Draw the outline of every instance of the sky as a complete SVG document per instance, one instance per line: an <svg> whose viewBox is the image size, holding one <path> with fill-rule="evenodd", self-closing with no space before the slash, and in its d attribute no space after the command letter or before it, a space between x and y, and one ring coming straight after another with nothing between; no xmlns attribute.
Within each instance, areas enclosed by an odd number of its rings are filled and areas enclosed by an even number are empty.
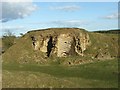
<svg viewBox="0 0 120 90"><path fill-rule="evenodd" d="M6 2L2 2L2 10L0 10L1 14L2 13L0 17L0 36L6 32L8 30L18 36L21 33L25 33L31 30L42 29L49 28L53 28L72 27L70 28L74 27L86 29L88 31L107 30L114 29L118 29L118 3L116 2L32 2L34 1L28 2L9 2L9 0Z"/></svg>

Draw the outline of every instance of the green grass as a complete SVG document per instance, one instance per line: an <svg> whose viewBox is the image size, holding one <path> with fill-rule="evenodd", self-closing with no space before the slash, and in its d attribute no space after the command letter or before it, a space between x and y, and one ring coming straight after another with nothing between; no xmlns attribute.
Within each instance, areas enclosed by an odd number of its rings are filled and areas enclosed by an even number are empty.
<svg viewBox="0 0 120 90"><path fill-rule="evenodd" d="M106 60L108 61L103 61L97 62L97 61L93 63L89 63L81 65L72 66L56 65L49 65L31 64L26 64L8 63L3 63L3 87L44 87L59 87L57 88L66 87L74 87L87 88L104 87L113 88L118 87L118 64L117 60ZM19 84L15 84L18 83L19 81ZM12 78L17 78L15 79ZM22 83L25 82L24 84ZM20 79L21 77L21 81Z"/></svg>
<svg viewBox="0 0 120 90"><path fill-rule="evenodd" d="M119 48L118 42L119 38L118 40L118 35L114 34L108 34L94 33L89 33L90 38L91 42L91 46L88 47L84 53L90 55L88 54L95 56L97 53L102 52L100 53L109 52L112 57L117 55L118 53L118 46ZM101 48L101 52L100 50Z"/></svg>

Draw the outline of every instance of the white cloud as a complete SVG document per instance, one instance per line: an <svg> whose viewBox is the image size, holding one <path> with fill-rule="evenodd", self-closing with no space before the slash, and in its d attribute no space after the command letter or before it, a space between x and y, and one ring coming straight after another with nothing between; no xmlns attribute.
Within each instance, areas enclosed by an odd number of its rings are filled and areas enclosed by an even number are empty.
<svg viewBox="0 0 120 90"><path fill-rule="evenodd" d="M33 2L33 0L0 0L3 2Z"/></svg>
<svg viewBox="0 0 120 90"><path fill-rule="evenodd" d="M65 21L55 21L49 22L52 24L57 26L68 27L79 27L79 26L88 24L88 22L80 20L67 20Z"/></svg>
<svg viewBox="0 0 120 90"><path fill-rule="evenodd" d="M0 21L5 22L12 20L19 19L19 18L23 18L29 15L38 8L37 7L37 6L31 2L19 2L19 0L15 1L17 2L2 2L2 11L0 13L2 12L2 18L1 16ZM11 0L7 0L9 1Z"/></svg>
<svg viewBox="0 0 120 90"><path fill-rule="evenodd" d="M14 30L12 31L22 29L26 27L18 25L16 26L7 26L5 25L0 28L3 30Z"/></svg>
<svg viewBox="0 0 120 90"><path fill-rule="evenodd" d="M56 10L69 11L75 11L80 10L80 7L75 5L70 5L72 6L62 6L54 7L50 7L51 10Z"/></svg>
<svg viewBox="0 0 120 90"><path fill-rule="evenodd" d="M105 16L105 17L102 18L106 19L118 19L118 13L113 13L113 14Z"/></svg>
<svg viewBox="0 0 120 90"><path fill-rule="evenodd" d="M79 27L84 26L90 24L90 22L86 20L78 20L74 19L72 20L58 20L45 22L31 22L28 24L36 25L44 27L44 26L47 27Z"/></svg>

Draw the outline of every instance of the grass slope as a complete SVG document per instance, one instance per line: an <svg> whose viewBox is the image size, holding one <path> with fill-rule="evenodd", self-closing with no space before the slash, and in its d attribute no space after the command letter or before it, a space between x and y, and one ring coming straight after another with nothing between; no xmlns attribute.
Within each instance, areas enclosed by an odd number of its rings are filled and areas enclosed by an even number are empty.
<svg viewBox="0 0 120 90"><path fill-rule="evenodd" d="M3 63L3 88L16 88L14 87L21 88L70 88L102 88L100 87L109 88L117 88L118 86L118 60L108 60L106 61L97 61L93 63L83 64L84 65L70 66L70 67L62 65L47 65L27 64L7 63Z"/></svg>
<svg viewBox="0 0 120 90"><path fill-rule="evenodd" d="M7 63L10 62L28 63L35 63L35 61L40 60L40 63L47 63L48 59L45 59L44 57L44 53L43 53L39 51L34 51L33 47L32 46L32 42L31 38L32 34L34 36L38 36L38 38L41 33L44 36L48 36L46 35L52 34L59 35L61 33L68 33L68 32L73 34L76 35L79 33L80 33L84 32L89 34L90 38L91 44L84 53L85 57L92 58L90 57L95 57L99 52L104 53L108 52L110 53L112 57L117 57L118 55L118 49L119 45L118 44L119 41L118 36L120 35L112 34L96 33L88 32L82 29L70 28L52 28L54 29L50 29L34 31L29 32L26 34L16 42L16 44L9 48L2 56L3 57L3 61Z"/></svg>
<svg viewBox="0 0 120 90"><path fill-rule="evenodd" d="M118 49L119 47L118 42L120 42L119 35L113 34L107 34L103 33L105 34L101 33L103 34L99 33L89 33L91 42L91 46L87 48L87 51L86 49L85 54L90 55L88 56L92 55L90 56L94 56L98 53L101 52L102 53L109 52L110 53L112 57L116 57L119 56L118 53Z"/></svg>

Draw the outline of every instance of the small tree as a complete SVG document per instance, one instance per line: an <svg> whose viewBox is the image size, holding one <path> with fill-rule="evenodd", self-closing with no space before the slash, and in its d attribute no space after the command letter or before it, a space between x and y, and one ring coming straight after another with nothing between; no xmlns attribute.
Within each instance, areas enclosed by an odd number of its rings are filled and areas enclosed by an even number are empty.
<svg viewBox="0 0 120 90"><path fill-rule="evenodd" d="M7 30L6 31L2 37L2 49L5 51L9 48L14 44L14 39L15 41L16 37L11 31Z"/></svg>

